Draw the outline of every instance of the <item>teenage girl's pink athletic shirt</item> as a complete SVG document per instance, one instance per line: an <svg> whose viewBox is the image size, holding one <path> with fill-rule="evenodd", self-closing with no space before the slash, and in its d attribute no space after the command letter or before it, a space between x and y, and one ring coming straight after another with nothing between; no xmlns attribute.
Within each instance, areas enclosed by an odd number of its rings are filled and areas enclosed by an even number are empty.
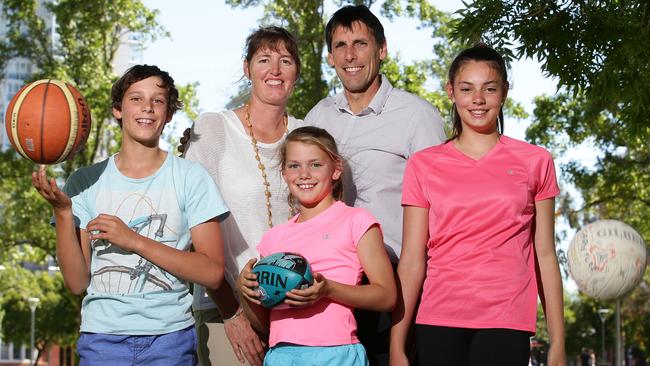
<svg viewBox="0 0 650 366"><path fill-rule="evenodd" d="M501 135L499 142L481 159L475 160L463 154L450 142L422 150L411 157L406 168L403 186L402 205L429 209L429 240L427 244L427 268L416 323L430 325L466 328L502 328L535 332L536 326L537 292L533 230L535 202L555 197L559 193L552 157L542 148Z"/></svg>
<svg viewBox="0 0 650 366"><path fill-rule="evenodd" d="M275 227L266 232L257 248L258 252L263 256L278 252L292 252L299 253L307 259L314 273L318 272L328 279L349 285L359 284L364 272L357 254L357 244L370 227L378 224L374 217L367 211L361 208L353 208L337 201L324 212L305 222L297 223L297 215L284 224ZM269 343L271 347L281 342L310 346L326 346L343 345L359 343L356 334L356 322L351 307L324 298L310 306L302 308L272 309L270 313L270 334Z"/></svg>

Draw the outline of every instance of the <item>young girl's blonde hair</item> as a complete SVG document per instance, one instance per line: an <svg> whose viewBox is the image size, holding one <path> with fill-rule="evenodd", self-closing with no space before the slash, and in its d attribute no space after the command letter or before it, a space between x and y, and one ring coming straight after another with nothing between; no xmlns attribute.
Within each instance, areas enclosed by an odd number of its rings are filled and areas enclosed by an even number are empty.
<svg viewBox="0 0 650 366"><path fill-rule="evenodd" d="M292 142L298 142L316 146L323 150L341 170L341 176L333 182L333 197L337 200L341 200L343 195L343 168L344 160L338 151L336 143L334 139L326 130L312 126L305 126L291 131L287 136L281 148L281 168L284 170L287 158L286 154L287 150L287 145ZM289 194L289 206L294 207L295 203L291 194Z"/></svg>

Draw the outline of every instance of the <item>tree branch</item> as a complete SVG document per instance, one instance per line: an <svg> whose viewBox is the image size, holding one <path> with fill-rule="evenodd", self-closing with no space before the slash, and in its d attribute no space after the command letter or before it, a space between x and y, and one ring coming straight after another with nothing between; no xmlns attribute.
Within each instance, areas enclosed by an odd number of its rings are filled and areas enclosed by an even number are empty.
<svg viewBox="0 0 650 366"><path fill-rule="evenodd" d="M650 207L650 200L639 197L635 195L631 196L623 195L612 195L610 196L604 197L587 203L578 209L568 211L569 214L573 214L581 212L587 209L603 203L617 199L622 199L628 201L637 201L642 203Z"/></svg>
<svg viewBox="0 0 650 366"><path fill-rule="evenodd" d="M529 18L535 17L539 15L544 13L549 7L549 5L545 5L535 9L532 9L525 14L520 18L523 20L525 20Z"/></svg>

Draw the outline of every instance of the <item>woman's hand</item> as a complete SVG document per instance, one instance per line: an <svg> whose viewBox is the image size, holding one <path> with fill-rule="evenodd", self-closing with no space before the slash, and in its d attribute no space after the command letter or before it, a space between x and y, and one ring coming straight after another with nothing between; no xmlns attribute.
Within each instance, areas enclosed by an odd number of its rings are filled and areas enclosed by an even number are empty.
<svg viewBox="0 0 650 366"><path fill-rule="evenodd" d="M258 260L254 258L249 260L243 268L239 275L238 280L238 285L241 295L247 300L254 304L261 305L260 297L260 293L255 289L260 285L257 281L257 277L252 271L253 266Z"/></svg>
<svg viewBox="0 0 650 366"><path fill-rule="evenodd" d="M303 290L294 289L286 293L285 303L294 307L303 307L311 305L327 295L329 290L328 281L321 273L314 273L314 283L309 287Z"/></svg>

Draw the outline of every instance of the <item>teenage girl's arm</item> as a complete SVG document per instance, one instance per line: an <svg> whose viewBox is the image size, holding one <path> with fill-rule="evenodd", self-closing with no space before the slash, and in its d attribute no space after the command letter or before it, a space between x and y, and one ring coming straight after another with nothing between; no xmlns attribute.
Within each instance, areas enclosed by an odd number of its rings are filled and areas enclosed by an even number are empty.
<svg viewBox="0 0 650 366"><path fill-rule="evenodd" d="M263 307L259 299L260 293L254 289L259 286L257 280L257 276L252 271L253 266L258 259L250 259L242 270L238 278L238 282L241 299L241 305L252 326L260 333L268 337L269 331L269 317L270 313L269 309Z"/></svg>
<svg viewBox="0 0 650 366"><path fill-rule="evenodd" d="M397 271L397 277L399 293L398 301L392 316L392 324L390 339L390 365L393 366L410 364L405 351L407 339L414 316L418 300L425 277L426 265L426 248L429 237L428 230L429 213L427 208L411 206L404 206L403 213L403 236L401 253Z"/></svg>
<svg viewBox="0 0 650 366"><path fill-rule="evenodd" d="M562 282L555 248L554 225L554 199L547 199L535 202L535 225L534 242L538 267L537 278L540 298L545 314L550 342L550 349L548 355L548 366L566 366L564 331L563 296Z"/></svg>
<svg viewBox="0 0 650 366"><path fill-rule="evenodd" d="M38 172L32 172L32 184L35 188L52 206L56 224L56 256L66 285L73 294L81 294L87 289L90 279L90 242L86 231L76 227L73 219L71 199L62 191L58 187L54 178L47 179L45 166L41 165Z"/></svg>
<svg viewBox="0 0 650 366"><path fill-rule="evenodd" d="M362 236L357 246L357 253L365 274L369 281L368 285L348 285L326 279L320 273L315 273L314 284L305 290L293 290L287 294L286 303L293 306L306 306L318 301L321 297L326 297L337 302L356 308L378 311L391 311L394 307L396 300L396 287L392 267L384 247L382 233L375 224Z"/></svg>
<svg viewBox="0 0 650 366"><path fill-rule="evenodd" d="M124 250L138 254L158 266L175 275L188 281L200 284L208 288L217 288L223 280L224 276L223 246L218 220L213 218L191 228L191 238L194 248L194 252L180 250L143 236L130 229L119 217L106 214L101 214L88 223L86 230L90 233L90 240L105 239Z"/></svg>

